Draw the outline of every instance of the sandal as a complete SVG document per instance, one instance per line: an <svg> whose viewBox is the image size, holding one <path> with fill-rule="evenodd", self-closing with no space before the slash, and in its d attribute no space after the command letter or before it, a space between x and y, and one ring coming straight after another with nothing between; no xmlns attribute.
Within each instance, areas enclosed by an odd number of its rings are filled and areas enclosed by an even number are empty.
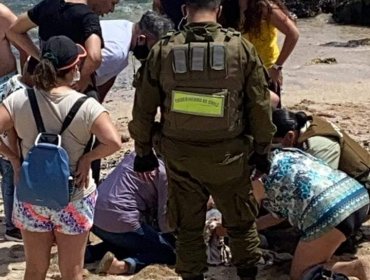
<svg viewBox="0 0 370 280"><path fill-rule="evenodd" d="M107 273L113 262L115 258L114 254L113 253L108 251L103 257L99 263L95 271L97 275L98 274L107 274Z"/></svg>

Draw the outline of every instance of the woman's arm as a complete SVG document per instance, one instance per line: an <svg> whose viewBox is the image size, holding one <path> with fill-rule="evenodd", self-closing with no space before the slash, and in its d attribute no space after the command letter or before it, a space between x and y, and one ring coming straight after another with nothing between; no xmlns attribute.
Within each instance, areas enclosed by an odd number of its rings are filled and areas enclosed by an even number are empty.
<svg viewBox="0 0 370 280"><path fill-rule="evenodd" d="M285 220L284 218L277 218L275 217L271 214L267 214L267 215L259 217L256 222L257 226L257 229L258 231L266 229L279 224Z"/></svg>
<svg viewBox="0 0 370 280"><path fill-rule="evenodd" d="M280 9L274 6L272 8L272 12L269 19L271 24L275 26L279 31L285 35L285 39L279 56L276 62L277 65L283 65L286 61L294 49L296 45L299 38L299 32L297 27L294 21L290 19L288 15L287 15Z"/></svg>
<svg viewBox="0 0 370 280"><path fill-rule="evenodd" d="M94 72L100 65L102 60L102 54L101 49L102 43L100 38L97 34L93 34L85 41L85 47L87 52L87 56L83 64L81 71L81 78L79 82L74 87L77 91L81 92L85 91L88 85L91 80L91 76Z"/></svg>
<svg viewBox="0 0 370 280"><path fill-rule="evenodd" d="M20 46L27 54L35 58L39 59L40 54L39 50L35 45L30 38L27 33L30 29L35 28L37 25L31 21L27 14L21 14L18 18L12 25L6 33L7 38L13 42L16 46Z"/></svg>
<svg viewBox="0 0 370 280"><path fill-rule="evenodd" d="M5 144L2 148L7 149L6 151L2 150L4 155L7 157L11 164L13 169L14 177L14 184L17 185L19 179L21 164L21 160L20 153L18 136L14 128L13 126L13 128L7 131L7 134L9 146L8 148Z"/></svg>
<svg viewBox="0 0 370 280"><path fill-rule="evenodd" d="M294 21L289 18L289 16L284 13L281 9L274 5L273 5L271 10L271 14L269 16L269 22L274 26L282 33L286 36L285 37L280 53L280 54L275 64L282 66L286 61L293 51L296 45L299 38L299 32L297 27ZM274 82L278 82L281 86L282 84L281 70L279 70L274 68L270 68L269 71L272 78Z"/></svg>
<svg viewBox="0 0 370 280"><path fill-rule="evenodd" d="M14 125L11 117L8 111L3 104L0 107L0 133L8 132L8 136L9 148L1 139L0 144L0 153L8 158L11 163L14 170L14 175L15 183L17 182L20 166L21 165L20 160L20 156L18 146L18 138L16 133L14 129Z"/></svg>
<svg viewBox="0 0 370 280"><path fill-rule="evenodd" d="M262 230L276 225L280 223L286 219L282 218L278 218L274 217L271 213L257 219L256 223L257 225L257 231ZM261 206L263 200L267 197L265 192L264 185L261 180L262 179L256 179L258 180L253 180L252 183L253 193L258 204Z"/></svg>
<svg viewBox="0 0 370 280"><path fill-rule="evenodd" d="M160 0L153 0L153 7L152 5L153 10L157 12L158 13L162 14L163 12L161 2Z"/></svg>
<svg viewBox="0 0 370 280"><path fill-rule="evenodd" d="M119 135L110 118L108 113L104 112L95 120L93 124L91 129L91 133L95 135L99 141L99 145L95 148L89 152L81 156L79 160L76 172L76 182L77 186L84 187L88 187L88 176L91 164L92 161L103 158L112 154L117 151L121 148L121 140Z"/></svg>

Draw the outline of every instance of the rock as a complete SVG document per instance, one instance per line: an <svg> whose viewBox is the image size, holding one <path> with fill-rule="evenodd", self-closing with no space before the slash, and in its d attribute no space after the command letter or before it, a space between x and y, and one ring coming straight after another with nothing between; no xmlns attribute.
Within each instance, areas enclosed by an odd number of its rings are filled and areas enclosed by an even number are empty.
<svg viewBox="0 0 370 280"><path fill-rule="evenodd" d="M337 62L336 58L331 57L329 58L318 58L312 59L310 64L336 64Z"/></svg>
<svg viewBox="0 0 370 280"><path fill-rule="evenodd" d="M361 25L370 26L370 0L347 0L343 1L338 1L340 2L335 8L333 12L333 18L337 23Z"/></svg>
<svg viewBox="0 0 370 280"><path fill-rule="evenodd" d="M334 42L336 41L325 43L326 44L321 44L321 46L341 47L353 48L361 46L370 46L370 38L362 38L364 39L354 40L350 40L346 42Z"/></svg>
<svg viewBox="0 0 370 280"><path fill-rule="evenodd" d="M311 17L315 16L321 12L331 12L334 10L335 4L339 1L333 0L298 0L300 1L294 0L285 0L284 2L290 12L294 13L297 17L302 18Z"/></svg>
<svg viewBox="0 0 370 280"><path fill-rule="evenodd" d="M24 249L23 245L17 244L12 246L11 247L9 250L8 256L12 259L24 258Z"/></svg>

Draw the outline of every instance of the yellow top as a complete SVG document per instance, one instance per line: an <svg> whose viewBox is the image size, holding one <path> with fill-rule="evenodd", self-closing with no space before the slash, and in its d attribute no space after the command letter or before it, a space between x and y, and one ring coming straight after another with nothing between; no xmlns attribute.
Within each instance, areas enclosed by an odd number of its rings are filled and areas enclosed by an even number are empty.
<svg viewBox="0 0 370 280"><path fill-rule="evenodd" d="M265 67L268 69L274 64L279 56L280 52L278 44L278 30L274 26L267 22L268 21L263 20L261 24L261 32L257 37L248 33L244 33L243 36L252 43L255 47Z"/></svg>

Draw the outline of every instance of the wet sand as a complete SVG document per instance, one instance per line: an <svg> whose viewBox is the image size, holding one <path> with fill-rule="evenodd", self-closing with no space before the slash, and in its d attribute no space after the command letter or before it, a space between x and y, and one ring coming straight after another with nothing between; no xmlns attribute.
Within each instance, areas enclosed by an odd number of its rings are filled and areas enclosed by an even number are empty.
<svg viewBox="0 0 370 280"><path fill-rule="evenodd" d="M328 24L328 16L322 15L314 19L300 20L299 25L301 36L297 48L284 67L284 88L283 105L296 110L303 110L324 116L344 128L356 139L369 149L370 131L369 123L370 87L370 46L363 46L355 48L344 48L319 46L332 41L345 42L349 40L370 38L370 28L343 26ZM117 127L122 132L127 132L127 124L131 116L133 93L129 86L132 79L132 66L126 71L120 75L118 82L108 97L105 105L109 109ZM3 238L4 226L0 226L0 279L7 279L12 280L21 279L25 269L23 245L12 242L5 242ZM289 262L282 265L277 265L260 271L258 279L273 280L288 280ZM233 268L220 267L216 268L211 267L208 279L231 280L238 279ZM135 276L134 280L155 279L176 279L171 273L160 271L156 268L152 268L142 274ZM133 148L133 141L125 143L121 152L105 160L103 164L103 174L107 173L117 162L125 151ZM347 255L338 257L342 259L352 259L358 256L370 256L370 243L367 241L362 243L356 255ZM110 276L102 277L86 271L86 279L129 279L133 277L117 276ZM48 273L48 279L61 279L54 259ZM337 64L313 64L312 60L317 59L336 58ZM370 224L364 226L365 239L370 240ZM3 219L2 206L2 201L0 201L0 219Z"/></svg>

